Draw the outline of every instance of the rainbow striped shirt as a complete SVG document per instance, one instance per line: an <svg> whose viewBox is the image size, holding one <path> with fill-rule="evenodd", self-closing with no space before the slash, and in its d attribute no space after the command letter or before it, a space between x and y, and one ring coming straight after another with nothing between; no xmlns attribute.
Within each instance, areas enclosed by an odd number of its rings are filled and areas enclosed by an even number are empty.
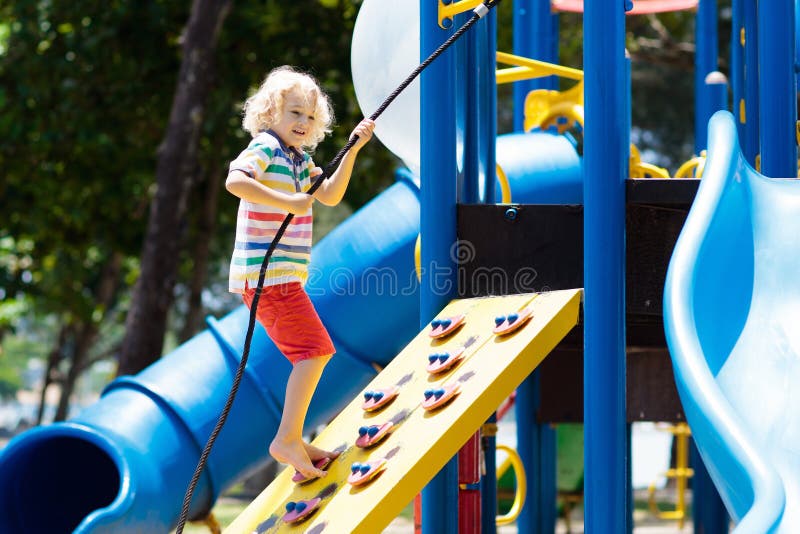
<svg viewBox="0 0 800 534"><path fill-rule="evenodd" d="M309 174L314 165L310 155L290 149L270 130L256 136L249 145L230 165L229 170L241 170L262 184L274 190L290 193L307 191L313 183ZM239 206L235 244L230 266L229 281L229 291L243 294L246 280L249 287L256 288L263 258L288 212L279 208L246 201L242 199ZM275 249L268 265L264 287L298 281L303 285L307 281L312 242L312 209L305 213L295 215Z"/></svg>

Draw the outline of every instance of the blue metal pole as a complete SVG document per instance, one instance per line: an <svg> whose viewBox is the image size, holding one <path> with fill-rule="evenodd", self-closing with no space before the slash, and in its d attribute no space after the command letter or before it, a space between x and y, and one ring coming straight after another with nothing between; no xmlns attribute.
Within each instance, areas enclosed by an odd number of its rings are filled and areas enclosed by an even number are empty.
<svg viewBox="0 0 800 534"><path fill-rule="evenodd" d="M458 122L463 141L463 175L462 186L459 193L459 202L468 203L494 203L495 181L496 94L495 68L496 62L496 13L492 11L474 26L470 32L461 39L463 43L456 43L458 78L465 80L457 86L464 89L458 93ZM460 27L469 17L465 15L458 15L456 25Z"/></svg>
<svg viewBox="0 0 800 534"><path fill-rule="evenodd" d="M728 534L730 519L723 502L718 493L697 449L692 439L690 451L690 464L694 472L692 477L693 529L695 533L710 534Z"/></svg>
<svg viewBox="0 0 800 534"><path fill-rule="evenodd" d="M540 402L539 371L535 370L517 389L517 419L518 451L530 479L529 495L518 519L519 532L553 532L555 527L556 491L556 435L554 429L537 423L536 414ZM550 0L514 0L514 22L513 45L515 54L553 63L558 62L558 16L552 13ZM523 131L525 97L530 91L541 88L558 89L558 80L556 76L514 83L514 131Z"/></svg>
<svg viewBox="0 0 800 534"><path fill-rule="evenodd" d="M420 222L422 238L421 258L422 272L420 287L420 315L421 327L427 324L457 292L457 275L452 248L456 241L456 184L455 69L453 50L448 50L421 73L420 114L421 165L420 180ZM457 462L455 458L446 464L422 492L422 527L425 534L438 534L444 532L458 532L458 500ZM420 0L420 49L421 59L425 58L441 45L452 32L440 29L438 25L438 2Z"/></svg>
<svg viewBox="0 0 800 534"><path fill-rule="evenodd" d="M541 425L536 422L536 417L540 404L540 373L533 373L518 387L515 405L515 410L517 421L517 449L525 467L528 483L527 497L517 522L519 532L554 532L556 518L555 496L556 487L555 442L555 431L547 425Z"/></svg>
<svg viewBox="0 0 800 534"><path fill-rule="evenodd" d="M717 70L718 59L717 5L716 0L699 0L697 12L695 33L696 41L695 68L695 153L698 154L707 147L707 125L712 114L705 79L708 74Z"/></svg>
<svg viewBox="0 0 800 534"><path fill-rule="evenodd" d="M553 14L550 5L550 0L514 0L513 29L513 54L554 63L558 61L558 16ZM523 131L523 114L525 98L530 91L539 88L558 89L558 78L552 77L516 82L513 87L514 103L514 131Z"/></svg>
<svg viewBox="0 0 800 534"><path fill-rule="evenodd" d="M706 91L709 101L709 110L713 115L716 111L728 109L728 81L724 74L718 71L707 74L705 81Z"/></svg>
<svg viewBox="0 0 800 534"><path fill-rule="evenodd" d="M743 151L747 160L751 165L755 165L755 160L760 151L759 140L759 76L758 29L757 0L742 0L744 17L745 37L744 59L745 63L745 96L745 134L743 146Z"/></svg>
<svg viewBox="0 0 800 534"><path fill-rule="evenodd" d="M484 19L487 29L486 45L484 50L486 71L481 77L481 94L484 98L485 112L486 121L482 129L486 144L484 170L483 202L487 204L494 204L496 200L496 148L497 126L497 87L495 74L496 66L497 36L497 10L492 10Z"/></svg>
<svg viewBox="0 0 800 534"><path fill-rule="evenodd" d="M585 532L617 533L626 531L627 516L625 388L625 181L627 173L625 90L625 26L624 3L619 0L597 0L584 3L585 142L584 149L584 422L585 443L592 444L585 449Z"/></svg>
<svg viewBox="0 0 800 534"><path fill-rule="evenodd" d="M482 437L484 458L485 472L481 480L481 534L496 534L497 498L496 453L496 434L489 432ZM497 421L496 412L490 416L487 422L487 426L496 428Z"/></svg>
<svg viewBox="0 0 800 534"><path fill-rule="evenodd" d="M761 171L764 175L774 177L797 177L796 123L797 119L796 85L794 67L795 23L794 0L772 0L758 2L758 39L760 75L760 117Z"/></svg>
<svg viewBox="0 0 800 534"><path fill-rule="evenodd" d="M744 118L742 114L744 103L744 7L743 0L732 0L732 24L730 49L731 53L730 80L733 94L732 105L733 110L736 120L738 136L740 140L744 139L745 132L744 123Z"/></svg>

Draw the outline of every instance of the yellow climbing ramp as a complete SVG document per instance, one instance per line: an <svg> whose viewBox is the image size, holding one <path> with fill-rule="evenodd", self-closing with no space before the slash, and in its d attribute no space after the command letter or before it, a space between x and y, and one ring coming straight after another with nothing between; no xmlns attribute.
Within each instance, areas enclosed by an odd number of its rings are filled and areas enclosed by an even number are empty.
<svg viewBox="0 0 800 534"><path fill-rule="evenodd" d="M313 443L320 448L343 451L329 467L326 477L301 485L292 482L293 469L285 469L226 530L224 534L279 533L337 534L380 532L399 514L503 401L577 323L582 290L577 289L544 293L472 299L454 300L438 315L437 319L464 317L464 323L446 338L433 339L429 325L365 388L364 393L396 387L399 393L387 405L373 412L363 411L364 396L354 399L325 429ZM384 469L364 485L354 486L348 483L352 465L378 461L386 458ZM506 335L494 335L495 318L517 313L523 318L527 310L532 312L531 318L515 331ZM394 423L385 438L370 448L356 447L360 429L388 424ZM463 349L461 360L444 373L428 373L429 356L447 353L455 356ZM297 523L285 523L288 502L311 504L307 518ZM423 402L430 402L455 383L460 391L450 402L431 412L423 408Z"/></svg>

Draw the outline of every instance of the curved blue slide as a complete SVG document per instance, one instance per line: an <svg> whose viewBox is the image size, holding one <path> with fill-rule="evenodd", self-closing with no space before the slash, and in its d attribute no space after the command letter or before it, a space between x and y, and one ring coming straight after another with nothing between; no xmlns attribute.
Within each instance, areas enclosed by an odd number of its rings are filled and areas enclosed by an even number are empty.
<svg viewBox="0 0 800 534"><path fill-rule="evenodd" d="M243 305L220 320L208 319L208 328L136 376L121 377L107 386L100 400L69 421L33 429L13 439L0 455L0 532L110 532L119 533L166 532L175 525L185 491L203 447L225 403L242 352L249 312ZM338 350L326 369L309 410L307 425L310 429L329 420L375 376L378 367L385 366L419 330L419 295L412 254L419 229L418 189L413 178L401 171L399 180L315 245L307 289ZM210 509L221 491L265 461L269 441L277 429L290 366L257 324L244 379L227 422L216 443L193 500L189 517L201 517ZM499 137L497 156L509 179L515 202L580 202L581 162L571 142L563 137L544 132Z"/></svg>
<svg viewBox="0 0 800 534"><path fill-rule="evenodd" d="M800 182L796 179L768 179L747 164L739 147L733 115L719 111L710 120L708 160L696 198L675 248L668 271L665 290L664 321L678 389L695 441L739 533L797 533L800 517L800 279Z"/></svg>

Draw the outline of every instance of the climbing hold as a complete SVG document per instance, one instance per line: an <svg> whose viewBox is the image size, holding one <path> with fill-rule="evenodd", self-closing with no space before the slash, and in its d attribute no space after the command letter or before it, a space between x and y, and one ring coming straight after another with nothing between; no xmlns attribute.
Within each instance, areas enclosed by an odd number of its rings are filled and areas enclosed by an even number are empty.
<svg viewBox="0 0 800 534"><path fill-rule="evenodd" d="M351 473L348 478L348 483L354 486L364 485L384 471L388 461L384 458L360 464L359 469Z"/></svg>
<svg viewBox="0 0 800 534"><path fill-rule="evenodd" d="M434 363L438 358L438 354L430 354L428 357L428 359L430 363Z"/></svg>
<svg viewBox="0 0 800 534"><path fill-rule="evenodd" d="M444 385L444 387L432 390L432 395L426 398L422 405L423 409L430 411L445 405L451 401L454 397L460 393L461 386L459 382L455 381Z"/></svg>
<svg viewBox="0 0 800 534"><path fill-rule="evenodd" d="M351 472L354 473L355 473L360 470L361 464L357 463L353 463L351 466Z"/></svg>
<svg viewBox="0 0 800 534"><path fill-rule="evenodd" d="M438 360L442 363L444 363L449 358L449 354L445 353L438 355Z"/></svg>
<svg viewBox="0 0 800 534"><path fill-rule="evenodd" d="M525 325L531 318L533 314L531 309L526 307L518 312L509 314L507 317L507 322L496 325L493 331L495 334L500 335L510 334Z"/></svg>
<svg viewBox="0 0 800 534"><path fill-rule="evenodd" d="M368 391L364 393L364 397L366 401L368 401L373 398L374 393L372 391Z"/></svg>
<svg viewBox="0 0 800 534"><path fill-rule="evenodd" d="M367 428L367 431L358 438L355 443L357 447L364 448L370 447L377 444L387 436L395 425L391 422L387 422L381 425L373 425Z"/></svg>
<svg viewBox="0 0 800 534"><path fill-rule="evenodd" d="M297 523L306 519L318 508L322 499L318 497L309 500L296 502L291 502L286 505L287 512L282 519L285 523Z"/></svg>
<svg viewBox="0 0 800 534"><path fill-rule="evenodd" d="M316 479L318 477L307 477L298 471L297 470L292 478L292 481L299 484L302 484ZM314 461L313 464L317 469L324 470L332 462L332 458L324 457Z"/></svg>
<svg viewBox="0 0 800 534"><path fill-rule="evenodd" d="M358 429L358 432L361 437L362 436L366 435L368 432L369 428L365 426L363 426Z"/></svg>
<svg viewBox="0 0 800 534"><path fill-rule="evenodd" d="M500 326L504 321L505 323L506 317L504 316L498 316L494 319L496 327L497 326Z"/></svg>
<svg viewBox="0 0 800 534"><path fill-rule="evenodd" d="M378 390L369 390L370 397L365 396L365 400L361 406L364 411L371 412L376 411L388 405L399 393L399 388L396 385Z"/></svg>
<svg viewBox="0 0 800 534"><path fill-rule="evenodd" d="M433 390L429 389L424 391L424 395L426 399L428 399L433 396L434 393Z"/></svg>
<svg viewBox="0 0 800 534"><path fill-rule="evenodd" d="M432 329L429 333L429 336L436 339L445 337L451 334L465 322L465 315L461 314L449 318L437 319L431 322Z"/></svg>

